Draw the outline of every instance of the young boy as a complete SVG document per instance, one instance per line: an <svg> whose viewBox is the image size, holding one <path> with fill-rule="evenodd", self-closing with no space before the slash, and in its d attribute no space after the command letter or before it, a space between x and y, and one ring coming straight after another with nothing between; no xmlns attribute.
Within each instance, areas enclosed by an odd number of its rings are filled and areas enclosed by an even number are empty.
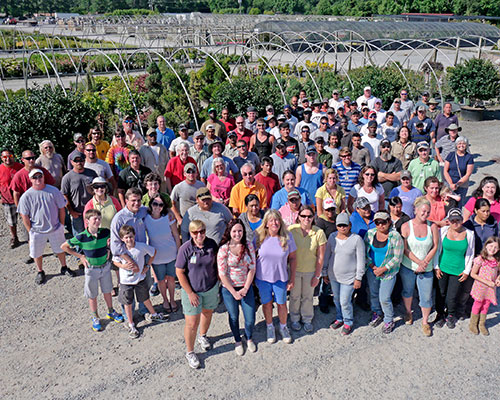
<svg viewBox="0 0 500 400"><path fill-rule="evenodd" d="M129 337L134 339L139 337L139 333L134 324L132 306L134 299L134 292L137 301L144 303L149 312L144 316L147 322L165 320L169 317L161 313L156 313L149 298L149 289L146 280L146 273L153 263L156 253L156 249L146 244L135 241L135 231L133 227L128 225L123 225L119 231L120 238L127 247L127 254L135 261L136 265L132 266L121 256L113 256L113 263L120 269L120 278L119 301L124 305L125 311L130 328L129 333ZM146 255L151 256L148 262L145 266L145 260Z"/></svg>
<svg viewBox="0 0 500 400"><path fill-rule="evenodd" d="M92 313L92 330L101 332L102 328L97 311L97 301L98 289L99 283L108 309L107 318L119 323L123 322L123 316L113 309L111 292L113 288L111 273L111 264L108 260L108 249L110 237L110 230L105 228L100 228L101 220L101 212L95 209L90 209L84 215L87 225L87 229L61 245L61 249L67 253L79 258L85 269L85 279L84 294L88 299L90 308ZM73 250L77 246L83 251L83 255Z"/></svg>

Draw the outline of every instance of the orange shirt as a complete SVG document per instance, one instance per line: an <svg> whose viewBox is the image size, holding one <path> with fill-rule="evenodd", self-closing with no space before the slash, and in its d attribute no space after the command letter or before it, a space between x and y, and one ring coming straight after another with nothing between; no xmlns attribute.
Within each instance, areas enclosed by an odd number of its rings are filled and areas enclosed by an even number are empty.
<svg viewBox="0 0 500 400"><path fill-rule="evenodd" d="M261 209L267 209L267 192L265 187L259 182L255 181L253 185L249 187L245 185L243 180L238 183L232 188L230 198L229 207L234 208L240 213L246 212L247 208L244 201L246 196L250 194L255 194L259 199Z"/></svg>

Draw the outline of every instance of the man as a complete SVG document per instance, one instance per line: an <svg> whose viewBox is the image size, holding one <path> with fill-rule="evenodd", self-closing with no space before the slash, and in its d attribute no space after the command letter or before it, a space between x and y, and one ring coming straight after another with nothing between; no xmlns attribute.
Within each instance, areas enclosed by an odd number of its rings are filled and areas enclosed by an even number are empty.
<svg viewBox="0 0 500 400"><path fill-rule="evenodd" d="M361 124L366 125L369 121L368 116L369 118L370 111L369 107L365 104L363 102L363 106L361 108L361 113L359 121ZM373 114L376 115L376 113Z"/></svg>
<svg viewBox="0 0 500 400"><path fill-rule="evenodd" d="M292 154L298 157L299 153L298 144L297 140L290 136L291 129L289 124L288 122L284 122L279 125L280 136L281 142L285 143L287 152ZM275 141L274 143L275 149L277 141Z"/></svg>
<svg viewBox="0 0 500 400"><path fill-rule="evenodd" d="M232 131L228 133L227 138L227 142L225 148L223 152L223 155L233 160L239 153L238 146L237 148L237 143L238 141L236 132Z"/></svg>
<svg viewBox="0 0 500 400"><path fill-rule="evenodd" d="M403 109L401 106L402 102L400 98L396 98L393 103L393 104L390 109L391 113L392 112L399 122L401 126L406 125L410 118L413 113L413 111L410 114L409 109ZM412 109L413 110L413 106Z"/></svg>
<svg viewBox="0 0 500 400"><path fill-rule="evenodd" d="M10 184L10 188L13 193L14 204L17 206L19 204L19 200L22 194L26 192L32 185L32 181L29 177L29 173L35 168L42 171L44 175L44 180L45 184L49 185L54 186L55 181L51 174L43 167L36 167L35 164L36 157L33 151L29 150L25 150L22 154L22 160L24 164L24 168L18 170L13 177Z"/></svg>
<svg viewBox="0 0 500 400"><path fill-rule="evenodd" d="M340 161L335 164L332 168L336 169L339 177L339 184L344 190L346 194L350 193L351 188L357 183L358 179L361 169L360 165L352 161L352 152L348 147L344 147L339 151Z"/></svg>
<svg viewBox="0 0 500 400"><path fill-rule="evenodd" d="M352 146L351 139L354 132L350 131L348 128L348 122L349 122L348 118L344 116L345 117L342 117L339 123L339 129L337 133L337 135L340 141L340 147L347 147L351 148Z"/></svg>
<svg viewBox="0 0 500 400"><path fill-rule="evenodd" d="M266 188L259 182L255 178L255 168L252 163L248 162L241 167L242 180L232 188L230 196L229 207L232 208L233 214L236 216L247 211L247 207L245 203L245 197L250 194L255 194L259 199L261 209L265 210L267 207L267 197Z"/></svg>
<svg viewBox="0 0 500 400"><path fill-rule="evenodd" d="M388 199L391 192L398 184L400 177L400 173L403 169L401 161L392 155L391 152L392 147L391 142L387 139L383 139L380 143L380 155L372 161L371 165L377 169L378 173L377 175L379 183L383 186L385 194L385 198Z"/></svg>
<svg viewBox="0 0 500 400"><path fill-rule="evenodd" d="M282 177L284 172L289 170L294 171L297 169L297 158L292 154L287 151L287 145L285 141L281 138L275 141L275 146L276 152L270 156L273 161L273 166L272 170L280 179L280 184L283 185L283 179Z"/></svg>
<svg viewBox="0 0 500 400"><path fill-rule="evenodd" d="M225 125L226 131L226 132L230 132L236 128L236 126L234 118L230 118L229 109L224 107L221 111L221 117L220 122L221 122Z"/></svg>
<svg viewBox="0 0 500 400"><path fill-rule="evenodd" d="M112 171L109 165L104 161L100 160L97 156L97 150L95 145L91 141L85 145L85 161L84 168L90 169L94 171L97 175L103 178L111 184L113 191L116 187L116 181Z"/></svg>
<svg viewBox="0 0 500 400"><path fill-rule="evenodd" d="M55 148L53 144L50 140L43 140L39 146L40 150L40 154L41 154L35 162L35 166L40 166L46 169L53 177L55 181L54 187L60 188L61 181L66 169L63 158L61 155L55 152Z"/></svg>
<svg viewBox="0 0 500 400"><path fill-rule="evenodd" d="M320 123L319 128L312 132L311 137L312 140L316 140L318 137L322 137L326 143L327 141L328 143L328 137L330 132L330 128L328 122L328 117L324 116L320 118Z"/></svg>
<svg viewBox="0 0 500 400"><path fill-rule="evenodd" d="M390 140L392 142L396 141L396 138L400 128L399 121L396 120L393 111L388 111L385 115L385 122L380 125L380 132L383 138Z"/></svg>
<svg viewBox="0 0 500 400"><path fill-rule="evenodd" d="M205 135L206 133L205 142L205 143L207 146L217 141L222 140L221 138L216 135L216 126L212 124L210 124L206 126Z"/></svg>
<svg viewBox="0 0 500 400"><path fill-rule="evenodd" d="M211 155L204 163L201 170L201 181L206 185L207 180L208 176L213 172L212 168L213 160L220 157L225 161L227 174L232 174L234 178L235 182L239 181L240 177L239 169L233 161L233 160L223 155L224 144L220 141L218 141L211 144L208 148Z"/></svg>
<svg viewBox="0 0 500 400"><path fill-rule="evenodd" d="M171 193L173 187L179 183L184 179L184 169L187 164L190 163L196 164L196 162L193 158L189 156L189 146L185 143L180 143L175 150L178 155L170 159L164 172L166 183L168 193Z"/></svg>
<svg viewBox="0 0 500 400"><path fill-rule="evenodd" d="M122 123L123 130L125 133L125 142L130 145L134 147L135 149L139 150L141 146L145 143L145 141L141 134L137 131L133 130L134 124L134 118L130 116L126 116ZM116 145L116 138L113 138L111 145L112 146Z"/></svg>
<svg viewBox="0 0 500 400"><path fill-rule="evenodd" d="M440 112L440 108L438 108L438 106L439 102L436 99L432 98L431 97L428 104L429 106L427 110L426 115L434 121Z"/></svg>
<svg viewBox="0 0 500 400"><path fill-rule="evenodd" d="M292 108L292 112L291 110L292 115L296 117L298 121L302 121L303 119L303 112L305 107L303 105L299 105L299 100L297 96L292 96L290 100L290 105Z"/></svg>
<svg viewBox="0 0 500 400"><path fill-rule="evenodd" d="M303 120L297 123L294 130L295 136L299 138L303 127L306 126L308 127L310 132L314 132L318 127L317 125L312 122L311 121L312 111L309 107L303 111Z"/></svg>
<svg viewBox="0 0 500 400"><path fill-rule="evenodd" d="M248 146L246 141L241 139L237 141L238 156L234 157L233 160L237 167L241 170L242 166L248 163L252 163L256 172L260 171L260 160L256 153L248 151Z"/></svg>
<svg viewBox="0 0 500 400"><path fill-rule="evenodd" d="M435 139L436 141L447 135L446 129L452 124L459 126L458 117L452 113L452 104L449 102L445 102L443 108L443 112L440 114L438 114L434 121L436 131L436 135Z"/></svg>
<svg viewBox="0 0 500 400"><path fill-rule="evenodd" d="M426 107L420 105L417 109L417 116L413 117L408 123L408 128L410 129L412 136L412 141L416 142L428 139L419 139L424 135L428 138L432 139L435 138L435 132L436 130L434 122L426 116ZM422 132L418 131L417 133L417 128L420 123L424 127Z"/></svg>
<svg viewBox="0 0 500 400"><path fill-rule="evenodd" d="M339 110L342 110L341 112L337 112L332 108L328 108L327 111L328 124L330 127L331 132L338 132L338 131L340 127L340 121L343 115L343 110L343 108L339 108Z"/></svg>
<svg viewBox="0 0 500 400"><path fill-rule="evenodd" d="M275 139L279 139L281 137L280 132L280 128L279 128L282 123L285 123L287 118L286 117L284 114L281 114L277 116L277 125L270 130L269 133L275 137Z"/></svg>
<svg viewBox="0 0 500 400"><path fill-rule="evenodd" d="M358 197L355 201L353 205L355 209L350 218L350 221L352 225L351 232L360 235L363 239L365 236L367 231L375 227L375 224L373 220L374 213L371 209L370 203L368 199L364 197Z"/></svg>
<svg viewBox="0 0 500 400"><path fill-rule="evenodd" d="M309 193L309 196L312 200L315 207L316 207L316 199L315 195L318 189L324 184L323 173L326 169L331 167L331 155L322 149L329 157L325 162L330 165L325 166L318 161L318 152L315 146L310 146L306 151L306 161L296 172L296 178L298 185ZM318 140L322 140L319 137ZM324 141L323 146L324 148Z"/></svg>
<svg viewBox="0 0 500 400"><path fill-rule="evenodd" d="M236 129L232 131L232 132L236 133L238 141L239 140L241 139L246 141L249 146L250 140L250 139L254 133L250 130L244 127L245 121L245 120L242 116L238 116L236 119Z"/></svg>
<svg viewBox="0 0 500 400"><path fill-rule="evenodd" d="M332 154L325 149L325 140L320 136L314 141L314 145L309 147L307 151L312 152L314 148L314 153L317 153L317 159L318 163L323 165L326 168L331 168L333 162L333 158Z"/></svg>
<svg viewBox="0 0 500 400"><path fill-rule="evenodd" d="M63 178L61 184L61 191L66 201L66 208L71 218L71 222L73 237L85 230L83 214L84 209L88 201L92 198L92 194L88 191L88 187L92 184L92 180L98 176L95 171L84 167L86 157L82 154L73 154L70 160L73 167Z"/></svg>
<svg viewBox="0 0 500 400"><path fill-rule="evenodd" d="M411 134L412 142L417 143L424 141L431 143L432 139L431 135L428 133L424 132L425 127L424 122L420 121L417 121L415 125L415 132Z"/></svg>
<svg viewBox="0 0 500 400"><path fill-rule="evenodd" d="M417 108L421 106L422 106L427 110L429 106L429 102L430 94L428 91L424 91L422 94L421 100L418 101L415 106Z"/></svg>
<svg viewBox="0 0 500 400"><path fill-rule="evenodd" d="M377 122L377 117L377 113L373 110L368 113L368 118L366 122L361 128L359 132L363 138L366 134L367 136L369 131L368 126L369 122L373 121L376 122ZM379 126L379 124L377 123L377 129ZM360 122L362 122L361 119Z"/></svg>
<svg viewBox="0 0 500 400"><path fill-rule="evenodd" d="M286 118L286 122L289 124L290 128L291 135L295 135L295 127L299 121L296 117L292 115L292 109L290 105L285 105L283 108L283 112Z"/></svg>
<svg viewBox="0 0 500 400"><path fill-rule="evenodd" d="M0 197L6 220L9 227L11 237L10 244L10 248L13 249L20 245L17 233L17 208L14 202L13 194L10 185L13 178L16 173L23 168L23 164L16 162L12 151L8 149L4 149L1 153L2 164L0 166Z"/></svg>
<svg viewBox="0 0 500 400"><path fill-rule="evenodd" d="M265 109L266 113L266 117L264 117L265 122L266 121L269 120L269 119L274 117L274 107L271 105L267 105Z"/></svg>
<svg viewBox="0 0 500 400"><path fill-rule="evenodd" d="M197 180L197 170L195 164L189 163L184 167L184 175L185 179L174 187L171 194L172 204L172 211L176 219L179 226L182 224L182 219L188 209L196 204L196 193L198 189L205 186L201 181Z"/></svg>
<svg viewBox="0 0 500 400"><path fill-rule="evenodd" d="M361 166L361 168L366 167L364 166L370 165L371 159L370 151L361 144L362 140L360 133L353 133L351 138L352 146L352 161L353 161Z"/></svg>
<svg viewBox="0 0 500 400"><path fill-rule="evenodd" d="M375 97L373 96L372 95L370 86L366 86L363 91L363 95L359 97L356 101L358 107L362 107L362 103L366 102L370 110L374 109L374 107Z"/></svg>
<svg viewBox="0 0 500 400"><path fill-rule="evenodd" d="M142 146L139 151L141 158L141 164L148 168L153 172L161 176L163 176L166 166L169 160L169 153L166 147L160 143L157 142L157 131L153 128L149 128L146 135L147 143ZM162 181L161 188L162 193L166 190L166 183Z"/></svg>
<svg viewBox="0 0 500 400"><path fill-rule="evenodd" d="M108 151L105 162L109 164L116 178L121 171L129 165L128 156L129 152L135 148L131 145L127 144L125 138L125 134L122 128L118 128L115 133L114 137L115 145L112 145Z"/></svg>
<svg viewBox="0 0 500 400"><path fill-rule="evenodd" d="M448 155L456 150L456 141L461 131L463 129L455 124L451 124L451 125L444 129L447 135L442 137L437 141L435 146L436 156L437 161L439 162L441 166L444 166L444 163Z"/></svg>
<svg viewBox="0 0 500 400"><path fill-rule="evenodd" d="M208 188L202 187L197 190L196 195L197 204L188 209L183 218L181 229L183 243L190 239L189 230L189 225L191 221L200 220L204 222L206 227L206 236L212 239L219 244L225 231L227 224L233 217L228 208L221 203L214 202Z"/></svg>
<svg viewBox="0 0 500 400"><path fill-rule="evenodd" d="M373 110L376 114L376 120L379 125L380 125L385 122L386 117L385 119L386 113L387 111L382 108L382 100L378 98L375 101L374 108Z"/></svg>
<svg viewBox="0 0 500 400"><path fill-rule="evenodd" d="M360 121L360 115L359 111L355 110L356 111L352 112L351 119L348 124L347 127L348 130L353 132L357 132L359 133L363 125Z"/></svg>
<svg viewBox="0 0 500 400"><path fill-rule="evenodd" d="M412 160L409 165L408 168L413 178L413 184L424 193L424 183L427 178L431 176L435 176L442 182L442 176L439 164L436 160L430 158L430 148L429 143L425 141L420 141L417 145L418 158Z"/></svg>
<svg viewBox="0 0 500 400"><path fill-rule="evenodd" d="M18 207L18 211L22 218L25 227L29 234L30 257L35 260L36 265L38 272L35 281L39 285L45 283L46 279L45 273L43 269L43 254L47 239L50 243L52 250L59 260L61 267L60 274L74 277L75 273L67 267L66 262L65 253L61 249L61 245L65 242L64 229L65 210L66 200L58 189L51 185L46 185L44 179L44 173L39 169L32 169L29 173L29 178L31 181L31 186L20 199Z"/></svg>
<svg viewBox="0 0 500 400"><path fill-rule="evenodd" d="M350 98L349 96L345 96L344 99L344 116L350 120L352 113L355 110L357 110L357 103L355 102L351 102Z"/></svg>
<svg viewBox="0 0 500 400"><path fill-rule="evenodd" d="M283 173L282 177L283 183L283 187L278 191L273 194L270 208L278 210L287 203L288 199L288 194L292 191L296 190L299 194L303 205L312 205L313 201L310 197L309 193L304 189L296 186L296 177L294 171L288 170Z"/></svg>
<svg viewBox="0 0 500 400"><path fill-rule="evenodd" d="M227 132L226 129L226 125L217 118L217 113L216 109L212 107L208 109L209 119L202 124L200 131L207 135L207 129L210 124L214 130L214 134L222 140L225 141ZM226 117L229 117L228 113Z"/></svg>
<svg viewBox="0 0 500 400"><path fill-rule="evenodd" d="M254 106L249 106L247 109L247 117L245 120L244 127L254 133L258 132L257 131L257 126L256 128L257 120L257 110Z"/></svg>
<svg viewBox="0 0 500 400"><path fill-rule="evenodd" d="M320 119L324 116L326 116L326 113L321 111L321 103L319 99L315 99L313 102L312 107L312 112L311 121L314 123L318 126L320 125Z"/></svg>
<svg viewBox="0 0 500 400"><path fill-rule="evenodd" d="M67 162L67 168L66 168L68 171L72 169L72 165L70 160L72 156L76 153L84 154L84 150L86 141L84 136L80 133L75 133L73 136L73 141L75 145L75 149L68 155ZM46 184L51 184L46 181Z"/></svg>
<svg viewBox="0 0 500 400"><path fill-rule="evenodd" d="M328 135L328 142L325 143L324 151L325 150L330 154L332 155L332 165L339 161L339 150L340 152L339 145L339 136L340 136L339 132L330 132L329 137Z"/></svg>
<svg viewBox="0 0 500 400"><path fill-rule="evenodd" d="M333 98L329 99L328 105L336 111L339 107L343 107L343 100L340 96L339 94L339 90L335 89L332 92L332 97Z"/></svg>
<svg viewBox="0 0 500 400"><path fill-rule="evenodd" d="M177 155L176 154L175 150L178 144L183 143L187 143L190 147L194 145L194 141L193 140L189 135L188 127L184 124L180 124L178 128L179 136L174 139L171 143L170 148L169 146L170 157L174 157Z"/></svg>
<svg viewBox="0 0 500 400"><path fill-rule="evenodd" d="M301 138L298 141L299 154L298 157L298 164L300 165L304 163L305 163L305 154L306 150L310 145L314 145L314 141L310 139L310 129L308 125L303 125L300 129ZM302 121L296 126L298 127L303 121Z"/></svg>
<svg viewBox="0 0 500 400"><path fill-rule="evenodd" d="M210 157L210 153L208 151L208 145L205 144L205 138L204 134L200 131L196 131L193 135L194 145L190 147L190 151L189 156L193 158L196 162L195 164L197 165L198 171L201 171L204 162Z"/></svg>
<svg viewBox="0 0 500 400"><path fill-rule="evenodd" d="M400 93L400 103L401 109L406 111L408 118L414 113L415 106L413 102L408 96L408 92L406 89L402 89ZM401 124L403 124L403 122L406 122L400 120Z"/></svg>
<svg viewBox="0 0 500 400"><path fill-rule="evenodd" d="M157 142L163 145L167 149L169 149L171 143L175 138L175 132L171 129L166 127L166 122L164 116L161 115L157 117L157 126L156 130L157 136Z"/></svg>
<svg viewBox="0 0 500 400"><path fill-rule="evenodd" d="M262 158L261 166L263 170L255 176L256 181L260 182L264 186L266 190L266 197L267 199L265 208L269 208L271 204L271 200L274 193L281 189L280 181L278 176L272 172L273 163L273 159L266 156Z"/></svg>
<svg viewBox="0 0 500 400"><path fill-rule="evenodd" d="M383 139L381 135L377 133L378 126L377 121L373 120L368 123L368 134L362 137L362 144L370 153L370 157L372 160L379 156L379 146L382 139Z"/></svg>
<svg viewBox="0 0 500 400"><path fill-rule="evenodd" d="M298 105L301 106L303 106L303 104L306 100L308 102L306 91L303 89L299 91Z"/></svg>
<svg viewBox="0 0 500 400"><path fill-rule="evenodd" d="M131 150L129 154L129 159L130 165L120 172L118 179L118 196L123 208L125 205L125 194L128 189L134 187L139 188L142 194L145 194L146 190L144 183L144 179L148 174L152 172L151 169L141 164L141 156L139 151L135 150Z"/></svg>

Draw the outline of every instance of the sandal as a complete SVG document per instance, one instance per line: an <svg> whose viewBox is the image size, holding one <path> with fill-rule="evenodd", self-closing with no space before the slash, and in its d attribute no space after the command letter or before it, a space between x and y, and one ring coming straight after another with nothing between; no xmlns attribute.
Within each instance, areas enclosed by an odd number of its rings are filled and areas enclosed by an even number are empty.
<svg viewBox="0 0 500 400"><path fill-rule="evenodd" d="M173 313L177 312L179 308L176 302L175 301L173 305L171 305L171 309Z"/></svg>
<svg viewBox="0 0 500 400"><path fill-rule="evenodd" d="M172 309L169 303L166 303L167 306L166 307L164 302L162 306L166 313L172 313Z"/></svg>

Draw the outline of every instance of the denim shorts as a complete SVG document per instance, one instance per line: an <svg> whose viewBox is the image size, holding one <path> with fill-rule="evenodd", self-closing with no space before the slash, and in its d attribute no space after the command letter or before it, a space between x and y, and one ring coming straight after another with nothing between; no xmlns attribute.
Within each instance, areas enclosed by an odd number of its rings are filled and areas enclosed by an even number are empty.
<svg viewBox="0 0 500 400"><path fill-rule="evenodd" d="M401 278L403 287L402 294L403 298L408 298L413 297L415 285L416 282L420 300L419 306L423 308L429 308L433 306L432 297L432 293L434 276L433 271L417 274L412 270L402 265L399 272Z"/></svg>
<svg viewBox="0 0 500 400"><path fill-rule="evenodd" d="M174 260L168 263L158 264L152 264L157 280L160 281L164 280L167 276L171 277L175 277L176 276L175 265L176 260Z"/></svg>
<svg viewBox="0 0 500 400"><path fill-rule="evenodd" d="M181 289L181 302L184 314L192 316L197 315L201 313L203 309L209 310L213 310L218 307L219 301L219 285L217 282L214 287L204 292L196 292L199 298L199 303L196 307L192 305L189 299L187 292L183 289Z"/></svg>
<svg viewBox="0 0 500 400"><path fill-rule="evenodd" d="M254 280L258 288L262 304L266 304L274 300L279 305L286 304L287 296L287 282L279 281L273 283L257 279Z"/></svg>

